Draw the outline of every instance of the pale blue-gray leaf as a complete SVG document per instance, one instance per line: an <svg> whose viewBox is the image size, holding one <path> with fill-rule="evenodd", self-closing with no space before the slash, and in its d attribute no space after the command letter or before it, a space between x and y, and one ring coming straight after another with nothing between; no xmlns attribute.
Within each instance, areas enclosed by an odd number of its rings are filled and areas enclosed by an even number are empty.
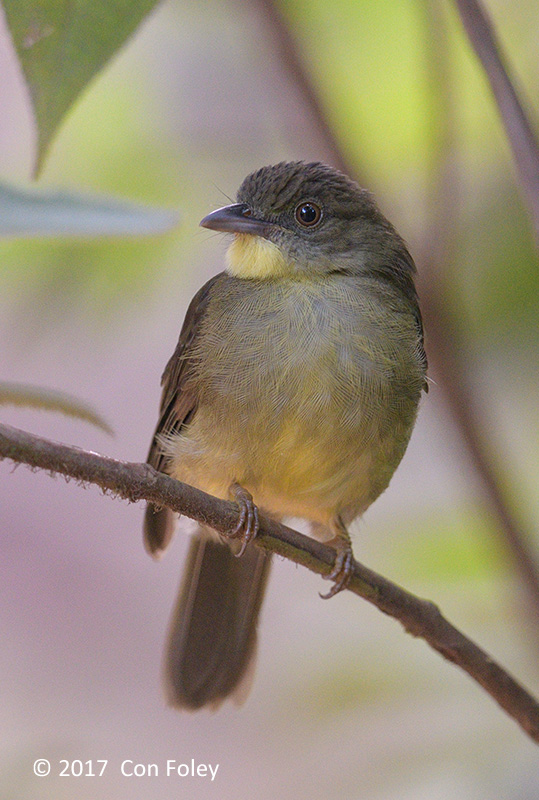
<svg viewBox="0 0 539 800"><path fill-rule="evenodd" d="M0 182L0 237L71 236L145 235L162 233L178 223L178 215L174 211L143 206L105 196L88 195L66 190L42 190L31 187L17 187Z"/></svg>

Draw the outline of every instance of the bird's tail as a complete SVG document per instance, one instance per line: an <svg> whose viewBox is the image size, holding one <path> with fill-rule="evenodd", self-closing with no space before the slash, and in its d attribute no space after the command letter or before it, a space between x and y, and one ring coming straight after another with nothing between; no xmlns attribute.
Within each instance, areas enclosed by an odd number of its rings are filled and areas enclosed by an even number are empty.
<svg viewBox="0 0 539 800"><path fill-rule="evenodd" d="M271 557L259 548L249 544L242 556L237 559L228 545L211 537L201 528L192 538L182 580L177 604L172 616L167 650L165 656L165 678L167 698L170 704L176 707L194 710L206 705L215 709L230 695L239 703L246 697L253 671L256 646L256 627L270 566Z"/></svg>

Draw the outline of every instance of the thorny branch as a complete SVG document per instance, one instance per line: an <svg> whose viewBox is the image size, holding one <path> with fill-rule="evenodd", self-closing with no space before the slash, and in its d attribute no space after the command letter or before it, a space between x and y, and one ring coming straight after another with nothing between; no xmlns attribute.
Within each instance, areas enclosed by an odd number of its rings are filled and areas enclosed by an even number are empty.
<svg viewBox="0 0 539 800"><path fill-rule="evenodd" d="M163 506L209 526L225 536L237 523L238 510L235 504L215 498L195 488L179 482L145 464L120 461L74 447L47 440L6 425L0 425L0 457L99 486L103 490L134 502L144 500ZM399 621L410 635L422 638L446 659L456 664L482 686L503 709L516 720L532 739L539 744L539 704L528 692L486 653L445 619L433 603L417 597L355 561L353 577L348 589ZM336 554L332 548L261 515L259 533L255 541L260 546L322 575L329 574Z"/></svg>

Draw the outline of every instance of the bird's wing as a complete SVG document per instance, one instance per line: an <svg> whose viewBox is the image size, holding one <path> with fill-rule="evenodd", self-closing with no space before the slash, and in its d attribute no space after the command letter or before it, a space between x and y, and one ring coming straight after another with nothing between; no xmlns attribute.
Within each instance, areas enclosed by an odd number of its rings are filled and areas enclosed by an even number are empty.
<svg viewBox="0 0 539 800"><path fill-rule="evenodd" d="M163 388L160 409L160 415L147 458L147 463L159 471L167 473L167 455L163 451L162 440L169 436L180 431L192 418L196 411L197 399L188 381L191 374L192 363L189 357L200 329L200 324L206 311L213 285L221 277L222 273L208 281L196 294L189 305L176 348L166 367L161 380ZM158 556L167 546L173 534L174 526L173 515L168 508L158 508L152 504L148 504L145 517L144 531L145 548L154 556Z"/></svg>
<svg viewBox="0 0 539 800"><path fill-rule="evenodd" d="M166 459L160 440L180 430L192 417L196 410L196 397L192 390L190 391L187 385L191 372L190 353L196 340L200 327L200 323L206 311L211 289L220 276L219 274L208 281L194 296L188 308L175 351L167 363L161 379L162 391L159 420L155 431L146 462L158 470L166 473Z"/></svg>

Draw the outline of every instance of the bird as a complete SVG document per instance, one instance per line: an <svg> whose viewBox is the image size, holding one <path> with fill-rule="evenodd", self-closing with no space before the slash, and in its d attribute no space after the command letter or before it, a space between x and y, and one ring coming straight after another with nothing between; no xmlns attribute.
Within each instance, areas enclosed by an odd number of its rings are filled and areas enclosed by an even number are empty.
<svg viewBox="0 0 539 800"><path fill-rule="evenodd" d="M236 500L240 513L238 527L225 539L200 523L191 538L178 599L171 621L164 667L168 704L183 710L216 709L228 698L240 704L250 689L254 667L258 619L271 563L270 555L253 542L258 526L258 510L279 521L290 517L306 519L313 537L330 543L337 551L328 598L347 586L354 566L349 527L384 492L409 443L423 389L427 391L427 363L413 260L403 239L380 211L372 195L345 174L321 162L292 161L261 167L244 178L234 203L210 212L199 225L230 236L225 268L198 291L188 307L178 344L163 373L160 414L147 462L157 470L221 498ZM158 558L172 539L175 521L171 510L148 503L144 526L145 549Z"/></svg>

